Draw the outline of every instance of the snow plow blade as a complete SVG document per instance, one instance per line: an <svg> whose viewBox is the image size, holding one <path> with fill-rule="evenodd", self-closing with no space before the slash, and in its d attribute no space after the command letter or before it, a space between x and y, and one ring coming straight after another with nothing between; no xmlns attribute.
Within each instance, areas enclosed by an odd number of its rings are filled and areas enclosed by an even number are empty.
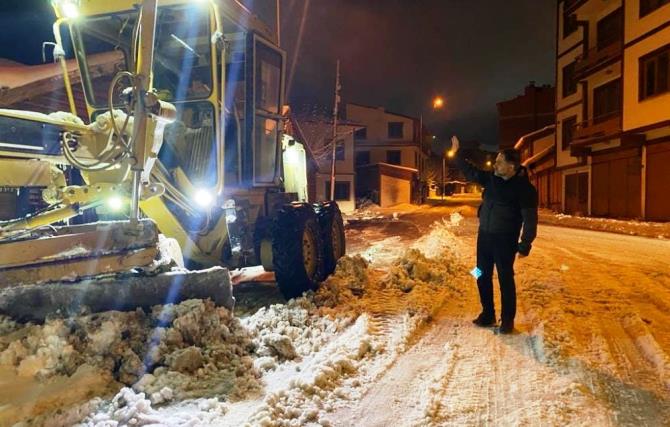
<svg viewBox="0 0 670 427"><path fill-rule="evenodd" d="M27 238L0 242L0 313L19 321L41 321L50 316L66 316L112 310L127 311L182 301L186 299L212 299L215 304L232 309L234 302L229 271L221 267L191 272L183 268L183 258L177 243L160 235L155 223L147 219L134 223L123 221L99 222L73 226L51 227L32 234Z"/></svg>
<svg viewBox="0 0 670 427"><path fill-rule="evenodd" d="M147 309L153 306L179 302L189 299L211 299L215 304L232 310L235 304L228 269L216 267L207 270L191 271L173 271L152 276L140 275L129 275L121 278L113 277L88 279L77 282L55 282L37 285L26 285L0 289L0 313L22 322L32 321L41 323L48 317L57 316L62 317L84 313L94 313L111 310L122 311L130 311L140 308Z"/></svg>

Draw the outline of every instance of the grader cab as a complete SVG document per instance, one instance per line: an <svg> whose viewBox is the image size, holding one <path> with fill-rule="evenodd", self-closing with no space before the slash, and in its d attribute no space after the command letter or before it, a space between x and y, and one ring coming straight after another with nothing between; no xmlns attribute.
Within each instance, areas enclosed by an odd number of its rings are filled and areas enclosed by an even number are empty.
<svg viewBox="0 0 670 427"><path fill-rule="evenodd" d="M46 115L22 111L0 109L0 186L18 191L40 188L45 208L0 224L0 312L31 318L28 308L13 312L15 306L44 305L43 312L76 310L80 304L103 309L161 304L191 297L210 297L223 304L232 305L232 292L226 269L257 265L274 272L281 291L287 298L302 294L334 271L336 262L345 252L344 231L340 212L335 202L310 203L307 199L306 148L283 132L285 54L275 44L273 32L236 0L119 0L52 0L58 20L54 23L54 58L61 63L71 111ZM172 240L163 239L159 233L177 242L184 259L171 250L174 261L194 270L221 265L225 270L156 274L157 259ZM81 90L74 91L69 81L65 55L71 50L81 75ZM109 291L110 280L120 289L134 283L128 293ZM104 281L104 292L93 292ZM221 284L213 288L207 277ZM89 221L81 224L81 213Z"/></svg>

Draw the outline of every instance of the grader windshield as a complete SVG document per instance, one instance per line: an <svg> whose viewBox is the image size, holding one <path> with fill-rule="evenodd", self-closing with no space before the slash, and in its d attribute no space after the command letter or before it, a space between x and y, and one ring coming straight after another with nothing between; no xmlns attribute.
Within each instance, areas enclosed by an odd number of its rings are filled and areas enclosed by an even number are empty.
<svg viewBox="0 0 670 427"><path fill-rule="evenodd" d="M212 93L213 86L210 18L207 8L195 7L176 6L158 8L153 70L153 86L164 100L174 102L208 98ZM89 104L96 108L108 108L107 97L111 76L100 69L100 64L105 68L112 64L116 71L130 70L134 69L134 49L132 45L133 35L137 30L138 11L131 11L98 17L90 17L78 20L71 27L73 41L84 78L86 96ZM121 104L118 89L113 100L116 105Z"/></svg>
<svg viewBox="0 0 670 427"><path fill-rule="evenodd" d="M210 186L225 181L227 186L276 186L279 181L280 126L282 121L284 54L271 43L246 26L250 18L241 18L238 22L225 13L222 19L226 50L224 55L212 38L217 28L214 13L203 1L187 4L158 6L155 35L152 85L161 99L175 105L178 113L177 121L167 129L161 160L165 166L179 165L193 184ZM121 93L129 83L119 82L110 95L109 88L113 77L118 71L133 70L136 56L133 40L137 30L138 10L130 10L110 14L81 17L71 23L70 30L80 70L89 113L92 117L109 108L110 103L118 107L123 105ZM217 155L221 163L215 171ZM217 174L224 174L226 179L216 178ZM225 117L225 130L220 124ZM225 68L220 64L225 58Z"/></svg>

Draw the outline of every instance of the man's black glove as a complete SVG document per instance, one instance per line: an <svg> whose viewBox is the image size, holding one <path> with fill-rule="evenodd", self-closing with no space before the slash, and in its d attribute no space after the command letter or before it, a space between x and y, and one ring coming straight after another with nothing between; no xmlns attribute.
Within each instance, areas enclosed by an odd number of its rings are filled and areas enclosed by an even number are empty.
<svg viewBox="0 0 670 427"><path fill-rule="evenodd" d="M520 242L517 249L518 253L524 256L528 256L532 247L531 243Z"/></svg>

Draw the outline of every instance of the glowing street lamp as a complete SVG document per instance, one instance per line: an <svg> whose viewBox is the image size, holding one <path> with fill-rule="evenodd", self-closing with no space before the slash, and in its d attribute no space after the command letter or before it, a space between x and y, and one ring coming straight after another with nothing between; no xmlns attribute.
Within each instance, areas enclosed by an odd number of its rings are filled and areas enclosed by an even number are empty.
<svg viewBox="0 0 670 427"><path fill-rule="evenodd" d="M434 110L438 110L444 107L444 100L442 97L438 96L433 99L433 108Z"/></svg>

